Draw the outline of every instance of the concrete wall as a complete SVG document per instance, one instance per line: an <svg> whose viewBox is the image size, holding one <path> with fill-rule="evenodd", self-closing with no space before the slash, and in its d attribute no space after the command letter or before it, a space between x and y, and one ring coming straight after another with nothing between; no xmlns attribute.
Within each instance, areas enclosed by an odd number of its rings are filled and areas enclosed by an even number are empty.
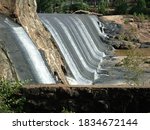
<svg viewBox="0 0 150 130"><path fill-rule="evenodd" d="M89 112L87 113L94 112L146 112L150 112L150 88L102 88L94 87L96 88L86 87L69 87L67 88L63 86L43 86L39 87L35 86L28 86L23 89L23 93L26 97L27 101L24 107L24 111L27 112L60 112L64 109L70 112Z"/></svg>

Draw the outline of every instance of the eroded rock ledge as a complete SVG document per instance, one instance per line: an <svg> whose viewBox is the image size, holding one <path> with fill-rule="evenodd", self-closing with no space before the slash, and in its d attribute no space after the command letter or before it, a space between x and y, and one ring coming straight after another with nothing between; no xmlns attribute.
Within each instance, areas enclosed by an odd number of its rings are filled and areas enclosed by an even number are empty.
<svg viewBox="0 0 150 130"><path fill-rule="evenodd" d="M64 64L61 56L57 48L51 40L52 38L50 34L45 28L41 22L36 12L37 5L36 4L36 0L0 0L0 13L4 14L13 18L13 20L20 24L25 30L28 34L34 43L36 44L37 48L43 52L46 58L46 60L52 72L58 74L58 76L64 84L68 84L68 83L64 75L62 68L64 68Z"/></svg>

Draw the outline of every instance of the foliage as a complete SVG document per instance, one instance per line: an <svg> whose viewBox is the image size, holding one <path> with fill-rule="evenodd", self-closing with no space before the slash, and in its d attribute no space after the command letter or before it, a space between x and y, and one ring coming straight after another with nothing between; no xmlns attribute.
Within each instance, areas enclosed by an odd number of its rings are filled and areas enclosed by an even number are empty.
<svg viewBox="0 0 150 130"><path fill-rule="evenodd" d="M19 95L21 87L22 87L23 83L19 81L9 81L2 78L0 81L0 112L22 112L24 101L25 103L25 98L23 96Z"/></svg>
<svg viewBox="0 0 150 130"><path fill-rule="evenodd" d="M64 13L65 11L65 13L68 12L74 12L81 9L82 10L88 10L89 8L90 7L86 4L82 2L81 3L79 2L75 2L77 3L67 4L62 5L62 9Z"/></svg>
<svg viewBox="0 0 150 130"><path fill-rule="evenodd" d="M38 7L37 10L38 13L56 13L54 12L61 13L67 13L74 12L74 11L82 9L83 10L93 11L97 11L103 14L108 14L108 10L114 9L115 6L115 12L118 14L126 14L128 13L133 14L135 11L137 14L141 14L141 13L145 14L150 15L150 1L148 0L138 0L136 1L132 4L127 4L130 2L127 0L115 0L110 2L107 0L93 0L95 1L89 0L36 0L37 2ZM110 12L111 14L111 11Z"/></svg>
<svg viewBox="0 0 150 130"><path fill-rule="evenodd" d="M124 24L129 24L129 19L125 19L124 22Z"/></svg>
<svg viewBox="0 0 150 130"><path fill-rule="evenodd" d="M121 41L133 41L132 38L131 34L129 33L132 31L133 33L133 29L131 27L129 31L130 31L130 32L123 32L119 34L121 35L118 35L118 39ZM134 33L135 33L135 32L134 31Z"/></svg>
<svg viewBox="0 0 150 130"><path fill-rule="evenodd" d="M115 9L116 13L122 14L126 14L128 10L128 8L127 1L125 0L116 0L115 3Z"/></svg>
<svg viewBox="0 0 150 130"><path fill-rule="evenodd" d="M69 0L71 1L67 0L37 0L37 6L38 4L37 12L42 13L51 13L58 12L56 13L65 12L72 12L80 9L87 10L89 6L87 5L89 4L84 3L83 0L75 0L77 1Z"/></svg>
<svg viewBox="0 0 150 130"><path fill-rule="evenodd" d="M145 17L143 13L142 13L138 15L140 21L143 22L145 19Z"/></svg>
<svg viewBox="0 0 150 130"><path fill-rule="evenodd" d="M146 7L149 8L150 8L150 1L149 0L145 0L146 2Z"/></svg>
<svg viewBox="0 0 150 130"><path fill-rule="evenodd" d="M142 8L146 8L146 1L144 0L138 0L137 3L137 5L138 9Z"/></svg>
<svg viewBox="0 0 150 130"><path fill-rule="evenodd" d="M63 1L64 0L36 0L37 2L37 12L40 13L49 13L60 12L61 10L61 5Z"/></svg>
<svg viewBox="0 0 150 130"><path fill-rule="evenodd" d="M108 1L106 0L101 0L98 5L98 12L103 13L101 14L106 14L106 8L108 8Z"/></svg>
<svg viewBox="0 0 150 130"><path fill-rule="evenodd" d="M138 50L132 49L128 51L126 59L125 57L122 62L123 62L123 65L127 72L125 75L125 78L129 84L139 85L140 81L140 77L142 76L143 72L142 65L144 61L142 53Z"/></svg>
<svg viewBox="0 0 150 130"><path fill-rule="evenodd" d="M37 2L37 11L38 13L49 12L51 11L50 4L49 0L42 0L44 1L40 0L36 0Z"/></svg>
<svg viewBox="0 0 150 130"><path fill-rule="evenodd" d="M131 8L130 13L134 14L132 13L136 12L138 14L140 14L144 12L146 8L146 1L144 0L138 0L136 5Z"/></svg>
<svg viewBox="0 0 150 130"><path fill-rule="evenodd" d="M144 20L150 20L150 16L148 15L142 14L144 13L138 14L135 12L134 11L133 17L135 21L144 22Z"/></svg>

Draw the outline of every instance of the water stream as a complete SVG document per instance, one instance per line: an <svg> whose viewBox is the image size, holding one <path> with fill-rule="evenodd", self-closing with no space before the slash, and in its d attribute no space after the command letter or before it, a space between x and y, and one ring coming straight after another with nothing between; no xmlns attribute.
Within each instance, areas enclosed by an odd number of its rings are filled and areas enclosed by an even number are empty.
<svg viewBox="0 0 150 130"><path fill-rule="evenodd" d="M46 27L52 35L58 47L61 52L70 71L72 75L68 75L70 76L76 80L77 84L92 84L96 78L97 77L97 71L100 67L100 65L106 55L105 52L109 51L109 46L103 42L102 41L101 39L105 39L107 36L104 32L103 27L104 29L104 25L98 20L96 16L90 15L86 15L66 14L39 14L40 17L42 21Z"/></svg>

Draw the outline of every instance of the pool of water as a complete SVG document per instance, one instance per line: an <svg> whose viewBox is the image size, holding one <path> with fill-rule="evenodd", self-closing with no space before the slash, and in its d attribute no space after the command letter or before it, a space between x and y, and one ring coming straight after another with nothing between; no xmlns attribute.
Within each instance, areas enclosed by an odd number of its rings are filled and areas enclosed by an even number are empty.
<svg viewBox="0 0 150 130"><path fill-rule="evenodd" d="M125 49L118 49L116 50L115 51L115 55L118 56L126 56L129 50ZM138 52L144 56L150 56L150 48L140 48L142 49L138 49L137 52Z"/></svg>

